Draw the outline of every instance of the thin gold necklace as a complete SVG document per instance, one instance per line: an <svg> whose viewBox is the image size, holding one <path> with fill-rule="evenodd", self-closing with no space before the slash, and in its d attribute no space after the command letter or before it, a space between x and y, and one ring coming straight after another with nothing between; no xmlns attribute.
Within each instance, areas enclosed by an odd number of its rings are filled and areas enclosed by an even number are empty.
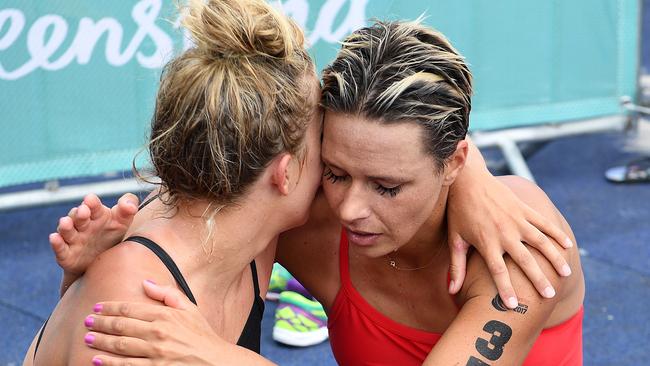
<svg viewBox="0 0 650 366"><path fill-rule="evenodd" d="M389 265L393 268L397 270L404 271L413 271L423 269L427 267L432 264L438 255L439 251L435 254L434 255L428 263L422 266L414 268L407 268L399 267L397 264L394 256L390 254L388 256L389 261ZM396 249L393 253L393 254L396 253Z"/></svg>

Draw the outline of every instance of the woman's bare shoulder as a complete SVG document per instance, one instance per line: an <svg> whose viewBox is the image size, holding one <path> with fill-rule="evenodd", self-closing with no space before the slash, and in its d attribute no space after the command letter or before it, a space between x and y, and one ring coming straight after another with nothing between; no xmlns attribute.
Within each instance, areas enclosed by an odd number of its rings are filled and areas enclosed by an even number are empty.
<svg viewBox="0 0 650 366"><path fill-rule="evenodd" d="M145 279L149 279L161 284L169 284L171 276L164 272L164 267L150 250L143 246L138 244L126 242L115 246L99 255L81 278L76 281L62 298L53 312L44 330L42 339L37 356L37 362L42 355L58 355L61 363L73 365L80 364L90 364L93 355L102 353L90 348L84 344L84 337L88 330L84 325L84 319L92 313L95 304L102 301L131 301L155 303L145 295L142 284ZM67 334L67 337L58 337L59 334ZM48 356L48 360L52 361L52 357Z"/></svg>

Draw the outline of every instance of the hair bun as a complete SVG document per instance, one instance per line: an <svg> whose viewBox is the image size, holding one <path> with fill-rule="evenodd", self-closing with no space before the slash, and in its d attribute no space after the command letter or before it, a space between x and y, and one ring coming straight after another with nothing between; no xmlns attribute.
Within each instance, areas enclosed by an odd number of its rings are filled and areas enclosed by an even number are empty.
<svg viewBox="0 0 650 366"><path fill-rule="evenodd" d="M215 57L239 57L268 56L276 58L285 58L292 54L296 48L303 48L304 38L296 25L263 0L190 0L189 6L182 23L190 32L197 49Z"/></svg>

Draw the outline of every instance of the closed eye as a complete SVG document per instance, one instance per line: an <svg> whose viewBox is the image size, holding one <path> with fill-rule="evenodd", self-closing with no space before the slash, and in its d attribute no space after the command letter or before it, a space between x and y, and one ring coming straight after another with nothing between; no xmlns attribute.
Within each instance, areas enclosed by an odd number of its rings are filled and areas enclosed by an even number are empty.
<svg viewBox="0 0 650 366"><path fill-rule="evenodd" d="M402 186L400 185L393 187L386 187L376 183L376 187L375 188L379 194L383 196L387 194L391 197L394 197L401 192Z"/></svg>
<svg viewBox="0 0 650 366"><path fill-rule="evenodd" d="M336 182L345 180L349 177L345 176L343 176L335 175L330 168L325 168L325 170L323 176L332 183L336 183Z"/></svg>

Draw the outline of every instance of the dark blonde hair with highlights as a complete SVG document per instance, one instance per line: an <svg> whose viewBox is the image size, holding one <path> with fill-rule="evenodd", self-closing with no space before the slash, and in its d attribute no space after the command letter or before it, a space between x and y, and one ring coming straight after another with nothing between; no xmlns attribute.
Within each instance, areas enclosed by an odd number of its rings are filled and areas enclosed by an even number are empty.
<svg viewBox="0 0 650 366"><path fill-rule="evenodd" d="M387 22L377 21L373 25L357 30L345 40L336 58L323 72L322 104L326 111L357 115L385 123L414 122L423 128L423 140L426 152L434 157L440 169L444 166L445 162L454 152L458 142L464 139L468 131L471 106L472 78L469 68L462 57L442 34L415 22Z"/></svg>
<svg viewBox="0 0 650 366"><path fill-rule="evenodd" d="M151 127L149 154L156 175L160 177L163 192L167 193L167 203L174 204L179 200L206 199L220 207L235 202L256 179L273 158L282 153L301 154L306 127L315 108L309 97L312 89L310 78L315 75L313 63L306 51L304 35L296 24L262 0L191 0L184 12L183 25L189 32L195 45L170 61L163 70Z"/></svg>

